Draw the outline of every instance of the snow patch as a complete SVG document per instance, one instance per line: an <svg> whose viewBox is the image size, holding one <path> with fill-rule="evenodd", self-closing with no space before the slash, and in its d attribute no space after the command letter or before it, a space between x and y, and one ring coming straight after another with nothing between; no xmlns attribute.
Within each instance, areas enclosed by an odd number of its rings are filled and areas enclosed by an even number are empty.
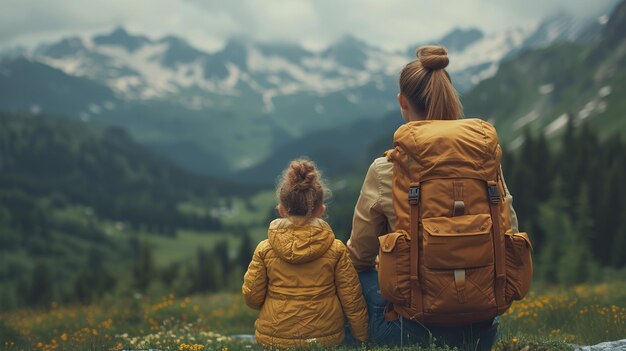
<svg viewBox="0 0 626 351"><path fill-rule="evenodd" d="M230 89L234 89L239 81L239 77L241 76L241 72L239 68L235 65L231 63L226 63L226 67L229 73L228 77L223 80L222 84L223 86L228 88Z"/></svg>
<svg viewBox="0 0 626 351"><path fill-rule="evenodd" d="M145 45L131 53L124 48L113 46L99 46L96 48L97 52L114 58L114 62L123 67L127 67L139 73L141 77L136 77L132 79L133 76L122 77L128 80L121 83L115 82L117 88L146 87L140 92L139 97L146 99L153 98L176 90L176 85L171 83L175 80L175 72L161 66L159 62L152 59L153 57L163 55L168 48L167 44L155 44L153 45ZM128 94L131 90L119 90Z"/></svg>
<svg viewBox="0 0 626 351"><path fill-rule="evenodd" d="M589 117L596 108L597 104L596 100L592 100L587 103L578 113L578 119L583 120Z"/></svg>
<svg viewBox="0 0 626 351"><path fill-rule="evenodd" d="M110 87L116 91L120 93L128 93L132 92L134 88L141 86L142 82L141 78L137 76L126 76L116 79L110 80Z"/></svg>
<svg viewBox="0 0 626 351"><path fill-rule="evenodd" d="M603 98L611 94L612 91L611 86L607 86L609 85L605 86L600 89L599 88L598 95L599 97Z"/></svg>
<svg viewBox="0 0 626 351"><path fill-rule="evenodd" d="M101 107L96 104L92 103L93 104L89 104L88 109L90 113L95 114L100 114L101 110Z"/></svg>
<svg viewBox="0 0 626 351"><path fill-rule="evenodd" d="M282 84L282 80L279 76L275 75L269 75L266 79L269 83L275 86L279 86Z"/></svg>
<svg viewBox="0 0 626 351"><path fill-rule="evenodd" d="M607 102L603 101L600 101L597 106L597 110L600 114L601 113L605 112L608 107L608 106Z"/></svg>
<svg viewBox="0 0 626 351"><path fill-rule="evenodd" d="M320 57L307 57L302 60L302 66L310 70L315 70L325 72L337 72L340 70L340 66L334 61Z"/></svg>
<svg viewBox="0 0 626 351"><path fill-rule="evenodd" d="M550 83L549 84L545 84L538 87L538 92L543 95L546 95L552 93L554 90L554 84Z"/></svg>
<svg viewBox="0 0 626 351"><path fill-rule="evenodd" d="M498 62L513 50L520 47L527 36L535 30L535 26L528 26L522 28L510 30L489 35L471 44L464 50L460 52L453 52L449 53L450 59L450 64L448 67L448 72L457 72L480 64Z"/></svg>
<svg viewBox="0 0 626 351"><path fill-rule="evenodd" d="M493 76L497 73L499 66L498 64L494 62L486 69L482 71L478 74L472 76L471 79L472 84L476 85L477 84L481 81L489 78Z"/></svg>
<svg viewBox="0 0 626 351"><path fill-rule="evenodd" d="M539 118L539 113L538 115L537 111L533 110L527 114L522 117L518 118L513 124L512 126L513 130L516 130L521 128L529 124Z"/></svg>
<svg viewBox="0 0 626 351"><path fill-rule="evenodd" d="M568 113L564 113L558 117L553 121L544 129L544 133L546 136L550 136L562 128L567 124L568 120Z"/></svg>
<svg viewBox="0 0 626 351"><path fill-rule="evenodd" d="M512 150L518 149L520 147L524 144L525 140L524 136L519 136L513 140L509 145L509 149Z"/></svg>
<svg viewBox="0 0 626 351"><path fill-rule="evenodd" d="M61 70L66 73L72 75L79 75L77 76L87 75L85 70L81 69L84 65L84 60L80 57L54 59L46 56L37 59L44 63Z"/></svg>
<svg viewBox="0 0 626 351"><path fill-rule="evenodd" d="M275 111L275 107L272 100L276 95L276 91L272 90L271 91L267 91L263 93L264 112L269 113L271 113Z"/></svg>
<svg viewBox="0 0 626 351"><path fill-rule="evenodd" d="M367 55L367 59L365 63L365 69L370 72L381 72L388 75L398 75L401 70L407 63L407 59L404 55L393 53L388 53L377 50L367 50L366 55Z"/></svg>

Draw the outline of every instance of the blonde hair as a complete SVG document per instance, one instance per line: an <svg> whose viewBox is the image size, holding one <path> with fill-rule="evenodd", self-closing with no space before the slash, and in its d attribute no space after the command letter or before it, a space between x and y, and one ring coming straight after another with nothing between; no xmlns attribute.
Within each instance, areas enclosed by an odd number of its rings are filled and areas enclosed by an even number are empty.
<svg viewBox="0 0 626 351"><path fill-rule="evenodd" d="M280 203L286 210L288 215L293 216L302 216L311 217L314 211L323 205L325 196L329 196L330 192L325 186L321 178L321 176L314 163L305 159L299 159L291 162L289 166L284 171L280 182L277 188L277 196Z"/></svg>
<svg viewBox="0 0 626 351"><path fill-rule="evenodd" d="M445 69L449 62L446 49L441 46L429 45L420 47L416 51L417 59L410 62L402 69L399 79L400 93L407 98L412 107L425 113L426 119L454 120L463 117L462 106L457 92L453 86L449 74Z"/></svg>

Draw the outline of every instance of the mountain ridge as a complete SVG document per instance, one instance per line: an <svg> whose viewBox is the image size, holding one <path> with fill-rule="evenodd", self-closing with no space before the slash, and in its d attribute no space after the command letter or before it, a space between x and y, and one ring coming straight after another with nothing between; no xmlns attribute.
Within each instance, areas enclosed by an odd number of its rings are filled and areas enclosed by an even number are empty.
<svg viewBox="0 0 626 351"><path fill-rule="evenodd" d="M344 36L324 50L311 52L294 43L260 43L244 38L233 38L219 51L208 53L179 37L167 36L155 39L129 32L121 26L111 32L89 38L73 37L41 46L27 54L29 64L53 67L67 76L58 78L66 83L61 90L50 75L34 76L20 72L20 89L14 89L16 78L5 75L13 61L0 60L0 85L17 96L11 101L0 99L0 110L44 112L69 116L108 125L119 125L127 128L136 139L186 168L211 174L229 174L260 164L273 153L273 147L324 129L351 124L365 118L380 118L395 109L394 98L397 88L397 74L410 57L400 52L387 52L353 36ZM439 40L450 45L451 64L449 70L458 89L463 92L496 73L501 60L523 50L524 40L534 33L534 28L516 29L494 34L487 34L471 29L454 29ZM103 92L102 96L89 99L73 98L69 95L47 100L61 91L81 93L83 81L92 81L93 90L98 89ZM30 95L26 92L43 90L49 93ZM566 32L567 26L548 27ZM208 157L208 162L199 162Z"/></svg>

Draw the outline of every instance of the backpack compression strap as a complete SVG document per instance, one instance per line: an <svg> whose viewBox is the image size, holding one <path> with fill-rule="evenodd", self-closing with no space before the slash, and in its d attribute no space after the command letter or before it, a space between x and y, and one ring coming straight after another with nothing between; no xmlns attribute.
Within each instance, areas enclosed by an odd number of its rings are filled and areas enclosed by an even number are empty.
<svg viewBox="0 0 626 351"><path fill-rule="evenodd" d="M411 309L419 314L423 313L422 300L422 293L419 281L418 257L419 251L418 245L419 237L419 222L421 222L419 205L420 195L420 188L419 183L411 183L408 193L408 199L410 206L410 235L411 239L410 250L410 270L411 292Z"/></svg>

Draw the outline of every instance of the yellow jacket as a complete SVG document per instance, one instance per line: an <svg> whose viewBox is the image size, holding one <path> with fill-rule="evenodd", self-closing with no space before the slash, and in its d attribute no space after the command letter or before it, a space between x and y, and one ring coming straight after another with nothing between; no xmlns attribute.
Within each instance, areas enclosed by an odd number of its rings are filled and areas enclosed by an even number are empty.
<svg viewBox="0 0 626 351"><path fill-rule="evenodd" d="M271 221L267 238L258 245L245 275L242 291L246 304L252 308L260 309L259 317L255 323L255 334L258 342L265 346L289 347L304 346L313 343L331 346L340 344L344 337L344 316L349 321L353 336L360 341L366 341L368 334L366 306L356 272L347 256L347 250L343 243L335 238L330 226L324 221L318 218L308 220L302 217L290 217Z"/></svg>

